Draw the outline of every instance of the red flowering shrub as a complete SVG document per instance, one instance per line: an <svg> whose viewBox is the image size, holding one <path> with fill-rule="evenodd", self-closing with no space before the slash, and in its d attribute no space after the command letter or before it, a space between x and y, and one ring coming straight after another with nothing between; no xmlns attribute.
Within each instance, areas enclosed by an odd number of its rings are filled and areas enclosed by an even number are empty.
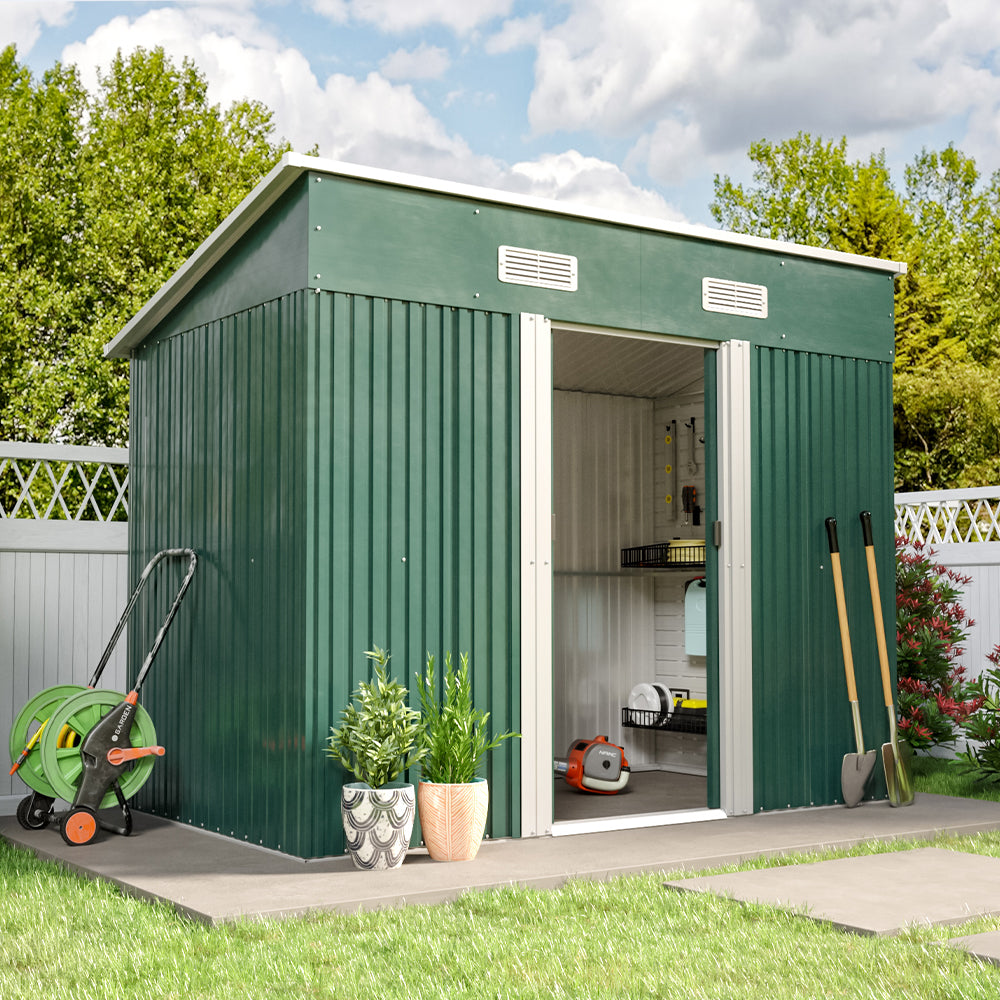
<svg viewBox="0 0 1000 1000"><path fill-rule="evenodd" d="M896 620L899 735L917 750L954 742L959 729L984 703L974 684L965 680L965 668L954 662L962 653L968 630L975 624L960 604L961 589L971 579L932 561L934 552L921 543L910 543L905 538L896 537Z"/></svg>

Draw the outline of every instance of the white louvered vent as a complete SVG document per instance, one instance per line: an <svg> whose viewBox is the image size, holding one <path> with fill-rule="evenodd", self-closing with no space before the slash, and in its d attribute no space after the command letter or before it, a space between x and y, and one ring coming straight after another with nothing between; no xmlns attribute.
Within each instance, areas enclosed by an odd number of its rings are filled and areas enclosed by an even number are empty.
<svg viewBox="0 0 1000 1000"><path fill-rule="evenodd" d="M723 279L704 277L702 289L703 309L707 311L758 318L767 318L768 313L767 290L766 286L752 284Z"/></svg>
<svg viewBox="0 0 1000 1000"><path fill-rule="evenodd" d="M502 282L568 291L577 291L577 260L575 256L509 246L500 246L498 253L498 278Z"/></svg>

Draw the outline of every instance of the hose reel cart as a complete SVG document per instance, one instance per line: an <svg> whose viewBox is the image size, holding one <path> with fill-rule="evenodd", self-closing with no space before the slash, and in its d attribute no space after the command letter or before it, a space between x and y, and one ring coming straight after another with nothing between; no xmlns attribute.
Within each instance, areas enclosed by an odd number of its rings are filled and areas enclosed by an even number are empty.
<svg viewBox="0 0 1000 1000"><path fill-rule="evenodd" d="M155 757L164 755L164 748L156 744L155 728L148 713L138 702L139 691L192 580L198 557L192 548L162 549L147 563L88 685L63 684L45 689L30 699L15 719L10 734L11 774L17 773L32 792L17 805L17 818L25 829L43 829L52 820L55 801L60 798L72 803L61 819L60 832L68 845L82 845L91 842L100 827L125 836L131 833L132 819L127 802L149 778ZM187 558L189 567L128 695L96 687L140 595L156 566L166 559ZM122 815L120 824L98 817L96 811L113 807L117 803Z"/></svg>

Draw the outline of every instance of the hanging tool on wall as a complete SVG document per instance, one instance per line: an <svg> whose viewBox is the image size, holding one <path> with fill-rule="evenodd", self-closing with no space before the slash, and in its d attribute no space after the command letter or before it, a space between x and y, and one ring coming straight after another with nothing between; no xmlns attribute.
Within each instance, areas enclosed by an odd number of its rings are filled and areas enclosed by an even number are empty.
<svg viewBox="0 0 1000 1000"><path fill-rule="evenodd" d="M672 506L675 520L679 517L679 511L674 501L677 494L677 459L676 420L672 420L666 426L665 442L667 447L667 463L664 467L668 477L668 492L665 498L665 503Z"/></svg>
<svg viewBox="0 0 1000 1000"><path fill-rule="evenodd" d="M696 419L693 415L688 423L687 421L684 426L690 430L689 446L690 444L688 467L689 474L693 475L697 473L698 469L698 465L696 459Z"/></svg>

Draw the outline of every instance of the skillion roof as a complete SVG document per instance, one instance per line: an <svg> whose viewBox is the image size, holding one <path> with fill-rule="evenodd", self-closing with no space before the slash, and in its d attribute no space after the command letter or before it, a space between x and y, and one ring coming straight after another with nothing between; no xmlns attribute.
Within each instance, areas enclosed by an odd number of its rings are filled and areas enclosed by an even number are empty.
<svg viewBox="0 0 1000 1000"><path fill-rule="evenodd" d="M459 198L617 226L778 253L789 256L848 265L897 275L907 272L905 263L790 243L709 228L602 209L392 171L361 166L288 152L184 263L104 349L105 357L126 357L174 309L303 174L316 173Z"/></svg>

